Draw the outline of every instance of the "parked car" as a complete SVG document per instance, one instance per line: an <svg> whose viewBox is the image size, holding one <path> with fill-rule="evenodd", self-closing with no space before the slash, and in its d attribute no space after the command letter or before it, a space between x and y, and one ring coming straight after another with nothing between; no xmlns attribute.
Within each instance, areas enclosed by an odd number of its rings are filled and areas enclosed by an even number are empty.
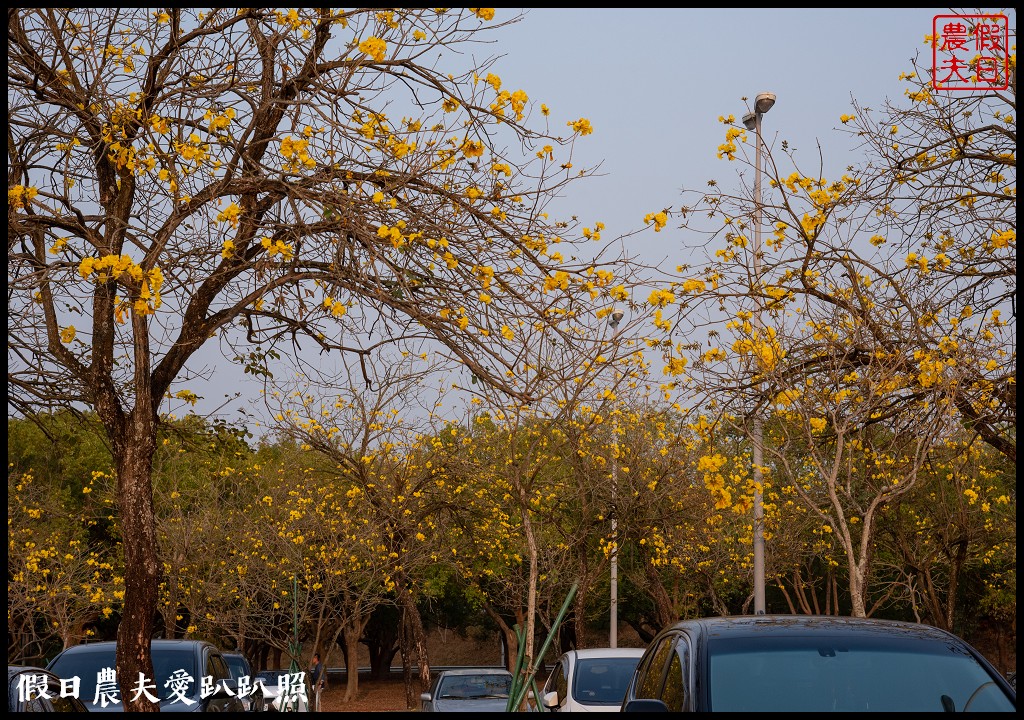
<svg viewBox="0 0 1024 720"><path fill-rule="evenodd" d="M220 650L210 643L196 640L151 640L151 649L155 678L149 679L149 693L158 698L161 712L243 711L242 703L235 694L235 685ZM124 711L115 672L116 641L109 641L72 646L62 651L47 665L47 669L60 678L67 679L79 678L79 696L90 712ZM204 676L213 690L206 698L201 697Z"/></svg>
<svg viewBox="0 0 1024 720"><path fill-rule="evenodd" d="M508 703L512 680L512 674L503 668L459 668L440 671L432 681L430 691L421 694L421 710L425 712L505 712Z"/></svg>
<svg viewBox="0 0 1024 720"><path fill-rule="evenodd" d="M224 651L222 655L227 665L232 678L236 683L238 695L246 712L264 712L266 703L261 685L255 681L249 660L241 651Z"/></svg>
<svg viewBox="0 0 1024 720"><path fill-rule="evenodd" d="M294 693L289 693L289 697L282 698L284 682L295 674L287 670L265 670L256 673L255 682L262 688L262 692L265 699L265 710L273 711L308 712L309 708L305 673L302 674L301 682L293 686L297 689Z"/></svg>
<svg viewBox="0 0 1024 720"><path fill-rule="evenodd" d="M625 693L622 711L818 712L823 711L1016 711L1015 690L976 649L956 635L931 626L903 622L830 616L762 615L683 620L661 631L648 646Z"/></svg>
<svg viewBox="0 0 1024 720"><path fill-rule="evenodd" d="M24 666L8 666L8 712L85 712L89 710L80 699L72 695L62 696L62 689L60 680L57 676L43 668Z"/></svg>
<svg viewBox="0 0 1024 720"><path fill-rule="evenodd" d="M541 692L542 705L549 710L562 712L585 711L618 711L622 704L626 689L638 663L644 652L645 648L590 648L568 651L561 655L553 667Z"/></svg>

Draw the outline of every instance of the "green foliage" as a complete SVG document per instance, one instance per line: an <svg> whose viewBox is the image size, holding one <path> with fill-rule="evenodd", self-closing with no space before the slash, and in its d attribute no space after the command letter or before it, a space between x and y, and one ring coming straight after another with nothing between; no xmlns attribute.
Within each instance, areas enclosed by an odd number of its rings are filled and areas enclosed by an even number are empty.
<svg viewBox="0 0 1024 720"><path fill-rule="evenodd" d="M63 410L50 414L40 414L25 418L8 418L8 455L9 471L21 473L32 471L39 480L67 492L71 498L81 498L83 488L90 484L94 472L110 472L113 461L104 432L94 413L83 413L67 410Z"/></svg>

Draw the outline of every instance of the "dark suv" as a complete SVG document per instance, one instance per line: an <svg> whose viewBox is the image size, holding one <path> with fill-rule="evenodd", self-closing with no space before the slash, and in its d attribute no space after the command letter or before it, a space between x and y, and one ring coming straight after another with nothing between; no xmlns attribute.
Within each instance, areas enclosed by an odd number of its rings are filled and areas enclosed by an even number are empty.
<svg viewBox="0 0 1024 720"><path fill-rule="evenodd" d="M242 701L245 710L251 712L262 712L266 710L266 701L263 694L263 686L257 683L248 658L240 651L225 651L222 653L232 677L238 686L239 696Z"/></svg>
<svg viewBox="0 0 1024 720"><path fill-rule="evenodd" d="M159 698L161 712L243 711L243 704L236 695L236 686L220 650L210 643L197 640L152 640L151 647L155 678L147 678L148 693ZM63 679L79 678L78 696L92 712L124 711L115 674L116 643L112 641L78 645L63 650L47 666L47 670Z"/></svg>

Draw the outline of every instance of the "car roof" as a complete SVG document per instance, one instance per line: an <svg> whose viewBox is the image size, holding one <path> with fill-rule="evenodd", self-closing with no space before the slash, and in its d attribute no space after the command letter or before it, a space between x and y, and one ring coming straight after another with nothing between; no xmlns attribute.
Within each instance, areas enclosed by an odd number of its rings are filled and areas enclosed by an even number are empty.
<svg viewBox="0 0 1024 720"><path fill-rule="evenodd" d="M35 666L24 666L8 665L8 674L9 680L16 675L25 672L30 672L38 674L40 673L48 675L52 675L52 673L44 668Z"/></svg>
<svg viewBox="0 0 1024 720"><path fill-rule="evenodd" d="M78 644L64 649L61 654L71 652L108 651L112 649L116 649L116 641L101 641ZM199 644L213 647L211 643L201 640L179 639L152 639L150 645L154 648L160 648L189 646Z"/></svg>
<svg viewBox="0 0 1024 720"><path fill-rule="evenodd" d="M512 675L509 671L504 668L498 667L471 667L467 668L452 668L441 671L438 675L453 676L480 675Z"/></svg>
<svg viewBox="0 0 1024 720"><path fill-rule="evenodd" d="M870 618L812 615L749 615L739 616L709 617L675 622L669 629L699 628L702 633L708 637L750 638L762 635L766 628L771 628L772 637L788 636L794 637L817 633L827 634L831 636L868 636L872 635L887 636L895 632L902 634L910 632L924 638L963 642L954 635L934 626L908 622Z"/></svg>
<svg viewBox="0 0 1024 720"><path fill-rule="evenodd" d="M619 658L623 657L632 658L638 658L642 656L646 648L618 648L602 647L600 648L586 648L567 651L564 655L573 655L577 660L599 658Z"/></svg>

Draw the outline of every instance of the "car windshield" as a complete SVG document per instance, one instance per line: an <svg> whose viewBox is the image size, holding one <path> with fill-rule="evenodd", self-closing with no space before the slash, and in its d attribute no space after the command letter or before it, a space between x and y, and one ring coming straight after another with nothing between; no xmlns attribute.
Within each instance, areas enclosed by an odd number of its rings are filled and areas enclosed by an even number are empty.
<svg viewBox="0 0 1024 720"><path fill-rule="evenodd" d="M508 698L511 684L511 675L493 675L464 675L448 677L442 682L438 692L439 698L444 699Z"/></svg>
<svg viewBox="0 0 1024 720"><path fill-rule="evenodd" d="M265 670L256 673L254 681L261 681L263 685L269 688L273 688L278 685L280 676L290 674L285 670Z"/></svg>
<svg viewBox="0 0 1024 720"><path fill-rule="evenodd" d="M1015 706L981 664L954 644L917 636L908 638L840 637L757 638L755 642L746 638L712 639L708 645L709 710L732 712L776 711L791 712L831 711L1013 711Z"/></svg>
<svg viewBox="0 0 1024 720"><path fill-rule="evenodd" d="M638 656L617 658L582 659L577 662L573 684L573 695L578 702L585 704L620 705L639 660Z"/></svg>
<svg viewBox="0 0 1024 720"><path fill-rule="evenodd" d="M197 675L194 650L190 647L174 647L158 649L154 646L152 654L155 676L155 689L149 690L163 701L179 697L175 690L184 686L183 696L195 699L199 694L201 680ZM115 650L112 646L92 648L86 647L81 650L66 653L57 658L49 669L59 677L67 679L78 677L80 682L78 697L89 704L98 701L97 688L98 675L104 668L115 668ZM183 686L167 682L173 677L183 677L183 673L192 680Z"/></svg>
<svg viewBox="0 0 1024 720"><path fill-rule="evenodd" d="M234 655L223 655L224 659L229 669L232 678L236 680L249 674L249 669L246 661L242 656Z"/></svg>

